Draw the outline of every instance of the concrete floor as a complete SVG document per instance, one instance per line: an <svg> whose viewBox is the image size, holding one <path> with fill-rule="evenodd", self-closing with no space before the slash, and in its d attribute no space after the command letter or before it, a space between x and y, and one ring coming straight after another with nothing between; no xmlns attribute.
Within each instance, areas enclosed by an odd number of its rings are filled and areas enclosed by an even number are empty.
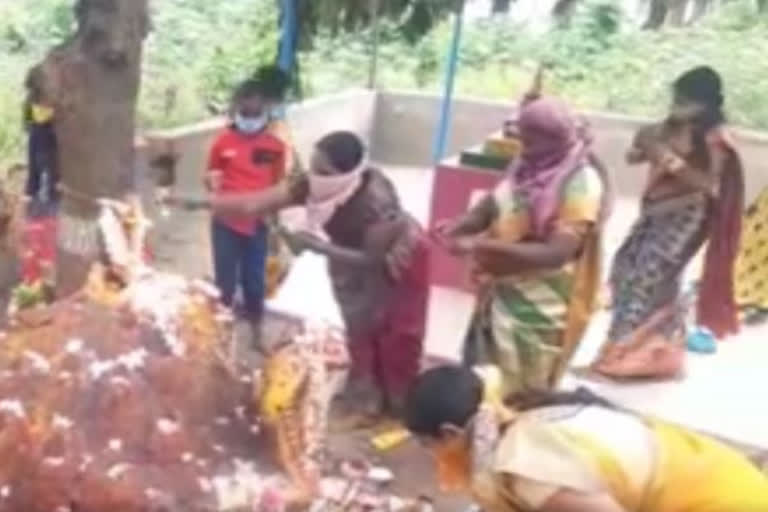
<svg viewBox="0 0 768 512"><path fill-rule="evenodd" d="M584 380L570 374L565 381L565 386L586 385L624 406L698 429L740 444L768 450L768 410L760 404L764 403L764 392L768 384L768 343L764 342L768 333L768 326L747 328L740 336L720 344L716 355L703 356L690 354L685 377L678 381L654 383L619 383ZM433 288L431 298L426 351L428 358L455 359L459 356L462 342L471 314L473 301L470 295L452 290ZM310 257L300 261L271 307L297 314L311 310L315 315L331 319L339 318L330 296L322 259ZM387 166L387 171L397 186L405 207L424 223L429 213L432 173L419 169ZM605 246L608 258L615 251L636 215L637 204L635 198L620 198L608 227ZM596 316L573 365L582 366L590 362L600 347L608 321L608 312L601 312ZM696 272L698 264L694 263L690 272Z"/></svg>

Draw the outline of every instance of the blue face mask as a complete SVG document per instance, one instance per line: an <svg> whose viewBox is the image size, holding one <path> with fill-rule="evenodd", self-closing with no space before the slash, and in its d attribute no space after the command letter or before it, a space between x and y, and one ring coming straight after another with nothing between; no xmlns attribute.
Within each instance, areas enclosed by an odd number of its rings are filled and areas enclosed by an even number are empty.
<svg viewBox="0 0 768 512"><path fill-rule="evenodd" d="M268 115L263 115L256 117L246 117L237 112L234 118L234 125L238 131L244 134L253 134L263 131L268 122Z"/></svg>

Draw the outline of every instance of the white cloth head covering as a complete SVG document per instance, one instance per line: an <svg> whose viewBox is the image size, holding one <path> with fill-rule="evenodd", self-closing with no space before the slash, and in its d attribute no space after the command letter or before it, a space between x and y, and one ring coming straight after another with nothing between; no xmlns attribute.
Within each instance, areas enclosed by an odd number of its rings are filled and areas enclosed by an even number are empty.
<svg viewBox="0 0 768 512"><path fill-rule="evenodd" d="M324 175L313 173L308 174L309 188L309 194L306 204L306 230L316 234L322 234L324 226L341 206L351 199L362 183L363 174L367 167L367 162L362 162L358 167L351 171L342 174Z"/></svg>

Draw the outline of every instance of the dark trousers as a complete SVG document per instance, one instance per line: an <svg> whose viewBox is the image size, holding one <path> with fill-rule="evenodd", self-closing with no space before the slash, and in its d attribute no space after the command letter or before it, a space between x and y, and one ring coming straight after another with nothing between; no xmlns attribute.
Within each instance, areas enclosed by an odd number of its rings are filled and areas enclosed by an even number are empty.
<svg viewBox="0 0 768 512"><path fill-rule="evenodd" d="M221 295L222 302L230 308L233 304L238 283L240 284L246 313L251 320L260 320L263 313L265 296L265 270L268 253L268 230L266 226L259 227L253 235L248 236L235 231L215 219L212 223L212 241L215 279Z"/></svg>
<svg viewBox="0 0 768 512"><path fill-rule="evenodd" d="M56 201L57 197L58 167L57 144L53 126L49 124L32 124L29 129L28 136L28 176L26 186L26 194L33 199L41 199L42 188L45 183L45 199L52 202Z"/></svg>

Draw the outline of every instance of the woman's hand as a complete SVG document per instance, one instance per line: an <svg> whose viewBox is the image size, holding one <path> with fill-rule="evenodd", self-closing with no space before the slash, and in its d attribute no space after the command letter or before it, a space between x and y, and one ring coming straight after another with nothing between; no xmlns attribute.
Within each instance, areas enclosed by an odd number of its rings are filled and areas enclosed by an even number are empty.
<svg viewBox="0 0 768 512"><path fill-rule="evenodd" d="M434 228L429 233L430 237L442 246L446 247L450 243L450 239L453 238L456 226L456 222L453 220L443 220L438 222Z"/></svg>
<svg viewBox="0 0 768 512"><path fill-rule="evenodd" d="M395 281L399 281L411 263L415 246L416 237L403 236L395 242L386 255L385 260L388 271L390 275Z"/></svg>
<svg viewBox="0 0 768 512"><path fill-rule="evenodd" d="M317 252L325 243L321 238L307 231L299 231L291 233L286 232L282 233L289 247L294 254L300 254L306 250Z"/></svg>
<svg viewBox="0 0 768 512"><path fill-rule="evenodd" d="M458 237L448 238L444 247L453 255L458 257L469 256L473 254L477 247L477 237L471 236L465 236L463 237Z"/></svg>
<svg viewBox="0 0 768 512"><path fill-rule="evenodd" d="M665 151L660 158L660 162L661 166L668 174L677 175L685 168L686 164L684 160L672 152L670 151Z"/></svg>
<svg viewBox="0 0 768 512"><path fill-rule="evenodd" d="M429 234L434 241L454 256L465 256L471 253L474 248L474 237L466 236L456 236L456 222L451 220L445 221L440 221L436 226Z"/></svg>

